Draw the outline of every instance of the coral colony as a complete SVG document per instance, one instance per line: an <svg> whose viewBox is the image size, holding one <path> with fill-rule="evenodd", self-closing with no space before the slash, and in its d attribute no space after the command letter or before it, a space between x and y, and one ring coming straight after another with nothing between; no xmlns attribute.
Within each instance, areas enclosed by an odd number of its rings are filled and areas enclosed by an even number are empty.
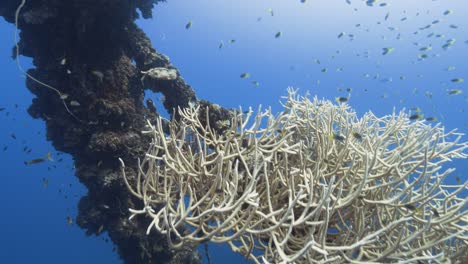
<svg viewBox="0 0 468 264"><path fill-rule="evenodd" d="M195 106L179 110L182 119L170 122L169 131L164 132L161 117L156 124L148 124L148 130L143 132L152 137L152 141L136 172L125 167L121 159L122 171L127 186L131 193L143 201L144 207L131 209L131 218L143 215L152 219L146 232L157 231L165 235L171 247L177 248L188 243L196 244L205 242L228 243L233 250L257 263L350 263L387 262L413 263L431 260L441 263L462 263L466 258L467 230L467 198L459 198L467 189L468 184L448 185L443 181L453 170L442 166L453 158L467 158L468 143L460 141L462 135L454 131L447 132L439 125L431 126L421 121L411 121L405 111L377 118L371 111L359 119L347 104L301 97L291 88L281 114L273 115L270 110L241 112L225 125L229 128L222 134L215 132L209 124L200 121L199 116L209 115Z"/></svg>

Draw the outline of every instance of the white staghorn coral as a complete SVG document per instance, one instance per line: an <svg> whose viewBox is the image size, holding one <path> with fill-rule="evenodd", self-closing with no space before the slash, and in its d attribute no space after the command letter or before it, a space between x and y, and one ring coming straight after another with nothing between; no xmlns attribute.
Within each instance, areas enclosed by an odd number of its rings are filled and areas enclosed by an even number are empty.
<svg viewBox="0 0 468 264"><path fill-rule="evenodd" d="M275 116L269 110L237 114L229 124L230 128L220 136L208 125L201 125L199 108L180 109L181 121L171 122L169 135L163 132L161 120L155 125L148 124L149 130L144 132L154 137L152 143L140 164L140 171L129 180L122 160L122 170L127 186L132 193L143 201L145 208L138 210L131 209L132 217L142 214L152 219L148 232L154 229L166 235L171 246L176 248L186 243L199 243L210 241L217 243L229 243L232 249L257 263L265 262L284 263L348 263L389 262L410 263L427 260L442 262L462 263L468 242L468 214L466 210L467 198L460 198L468 188L468 184L458 185L445 185L444 180L454 169L443 169L442 165L453 158L467 158L468 143L460 142L462 135L453 131L446 133L440 125L432 127L422 122L411 122L404 111L379 118L370 112L360 118L346 105L297 96L290 88L283 112Z"/></svg>

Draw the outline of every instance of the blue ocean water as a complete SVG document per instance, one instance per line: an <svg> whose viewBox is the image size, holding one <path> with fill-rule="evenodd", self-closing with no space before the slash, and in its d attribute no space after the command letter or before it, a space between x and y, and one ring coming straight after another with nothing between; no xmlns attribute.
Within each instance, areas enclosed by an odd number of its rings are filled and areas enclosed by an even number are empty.
<svg viewBox="0 0 468 264"><path fill-rule="evenodd" d="M360 115L370 110L377 115L389 114L394 110L420 108L426 117L436 117L448 129L458 128L460 132L468 133L468 118L465 112L467 106L468 58L468 1L452 0L409 0L380 1L369 7L365 1L325 0L225 0L221 1L205 0L169 0L157 5L150 20L138 20L139 24L151 39L155 48L170 58L188 84L194 88L198 97L228 107L271 106L274 111L281 111L280 98L286 94L287 86L293 86L301 92L332 100L338 97L349 97L349 103ZM31 119L26 111L33 97L24 86L25 79L11 58L14 30L13 25L0 21L0 81L2 88L0 101L0 133L0 164L2 171L2 187L0 193L0 262L5 263L114 263L120 262L105 234L99 237L88 237L71 221L76 215L77 202L87 191L74 177L73 162L67 154L58 155L46 138L43 121ZM229 247L210 244L209 251L213 263L244 263L243 258L230 252ZM455 161L451 164L458 169L447 180L454 184L456 176L467 181L468 161ZM50 151L55 161L26 167L24 161L44 156ZM23 68L31 67L30 59L22 57ZM449 90L460 89L463 93L449 96ZM451 82L456 78L466 79L465 83ZM443 48L451 39L456 41L449 47ZM242 73L249 73L250 78L239 78ZM383 55L384 48L391 48L389 54ZM146 96L158 98L158 94ZM191 27L185 28L190 21Z"/></svg>

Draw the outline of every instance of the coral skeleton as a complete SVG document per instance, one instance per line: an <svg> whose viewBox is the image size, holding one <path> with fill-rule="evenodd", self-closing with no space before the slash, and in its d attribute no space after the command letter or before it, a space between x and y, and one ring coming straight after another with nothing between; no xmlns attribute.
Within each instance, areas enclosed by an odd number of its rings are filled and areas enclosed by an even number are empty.
<svg viewBox="0 0 468 264"><path fill-rule="evenodd" d="M143 132L153 138L147 153L139 162L139 171L130 173L120 159L125 183L132 194L139 198L144 206L140 209L130 209L131 217L150 217L147 233L156 231L166 235L171 247L178 248L187 243L228 243L232 249L256 263L371 263L463 263L467 258L468 228L466 224L468 219L466 194L468 183L452 185L446 184L445 178L455 170L445 165L454 158L467 158L468 143L460 141L463 135L455 131L446 132L440 124L431 126L421 121L411 121L404 111L379 118L369 111L361 118L345 103L336 104L329 101L298 95L296 90L289 89L282 112L276 115L269 110L238 112L227 124L229 128L220 135L208 123L202 123L198 117L205 114L208 121L208 109L204 113L195 106L179 110L181 118L170 122L169 131L164 133L161 118L154 124L148 123L148 130Z"/></svg>

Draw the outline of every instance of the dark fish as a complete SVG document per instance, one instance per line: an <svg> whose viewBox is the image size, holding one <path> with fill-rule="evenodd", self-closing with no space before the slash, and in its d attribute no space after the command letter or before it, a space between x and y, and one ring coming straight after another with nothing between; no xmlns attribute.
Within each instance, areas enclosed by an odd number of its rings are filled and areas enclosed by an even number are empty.
<svg viewBox="0 0 468 264"><path fill-rule="evenodd" d="M34 159L29 161L24 162L25 165L31 165L43 162L46 160L43 158L36 158L38 159Z"/></svg>
<svg viewBox="0 0 468 264"><path fill-rule="evenodd" d="M376 0L367 0L366 3L366 5L370 6L374 6L372 5L378 1Z"/></svg>
<svg viewBox="0 0 468 264"><path fill-rule="evenodd" d="M73 218L71 216L67 216L67 222L69 226L73 225Z"/></svg>
<svg viewBox="0 0 468 264"><path fill-rule="evenodd" d="M424 118L424 115L422 114L414 114L410 116L409 119L412 120L418 120Z"/></svg>
<svg viewBox="0 0 468 264"><path fill-rule="evenodd" d="M420 210L420 209L415 207L415 206L411 204L406 204L408 205L404 205L404 207L412 211L414 211L419 212Z"/></svg>
<svg viewBox="0 0 468 264"><path fill-rule="evenodd" d="M240 78L245 78L243 79L248 78L250 77L250 73L242 73L240 76Z"/></svg>
<svg viewBox="0 0 468 264"><path fill-rule="evenodd" d="M394 51L394 48L390 47L386 47L388 48L383 48L382 55L388 55L386 54L390 53Z"/></svg>
<svg viewBox="0 0 468 264"><path fill-rule="evenodd" d="M1 107L0 108L0 112L5 110L7 108Z"/></svg>
<svg viewBox="0 0 468 264"><path fill-rule="evenodd" d="M429 117L425 119L427 122L433 122L437 121L437 117Z"/></svg>
<svg viewBox="0 0 468 264"><path fill-rule="evenodd" d="M352 132L352 135L356 140L361 141L363 140L363 138L361 134L357 132Z"/></svg>
<svg viewBox="0 0 468 264"><path fill-rule="evenodd" d="M10 136L14 139L16 140L16 135L12 133Z"/></svg>
<svg viewBox="0 0 468 264"><path fill-rule="evenodd" d="M344 142L345 141L345 137L335 133L333 133L329 135L329 139L332 140L336 140L340 142Z"/></svg>
<svg viewBox="0 0 468 264"><path fill-rule="evenodd" d="M49 179L45 178L42 179L43 187L48 187L49 183Z"/></svg>
<svg viewBox="0 0 468 264"><path fill-rule="evenodd" d="M346 97L336 97L335 100L337 103L344 103L348 101L350 99Z"/></svg>
<svg viewBox="0 0 468 264"><path fill-rule="evenodd" d="M451 89L453 90L449 90L448 93L450 95L457 95L462 93L462 90L458 89Z"/></svg>
<svg viewBox="0 0 468 264"><path fill-rule="evenodd" d="M146 101L146 105L148 109L149 110L154 113L158 112L157 111L157 109L155 105L153 100L151 99L147 99Z"/></svg>
<svg viewBox="0 0 468 264"><path fill-rule="evenodd" d="M432 211L435 217L440 217L440 215L436 209L432 209Z"/></svg>
<svg viewBox="0 0 468 264"><path fill-rule="evenodd" d="M281 37L282 33L280 30L279 33L278 31L275 35L275 38L277 38Z"/></svg>
<svg viewBox="0 0 468 264"><path fill-rule="evenodd" d="M192 22L190 21L186 24L185 28L188 29L192 26Z"/></svg>

